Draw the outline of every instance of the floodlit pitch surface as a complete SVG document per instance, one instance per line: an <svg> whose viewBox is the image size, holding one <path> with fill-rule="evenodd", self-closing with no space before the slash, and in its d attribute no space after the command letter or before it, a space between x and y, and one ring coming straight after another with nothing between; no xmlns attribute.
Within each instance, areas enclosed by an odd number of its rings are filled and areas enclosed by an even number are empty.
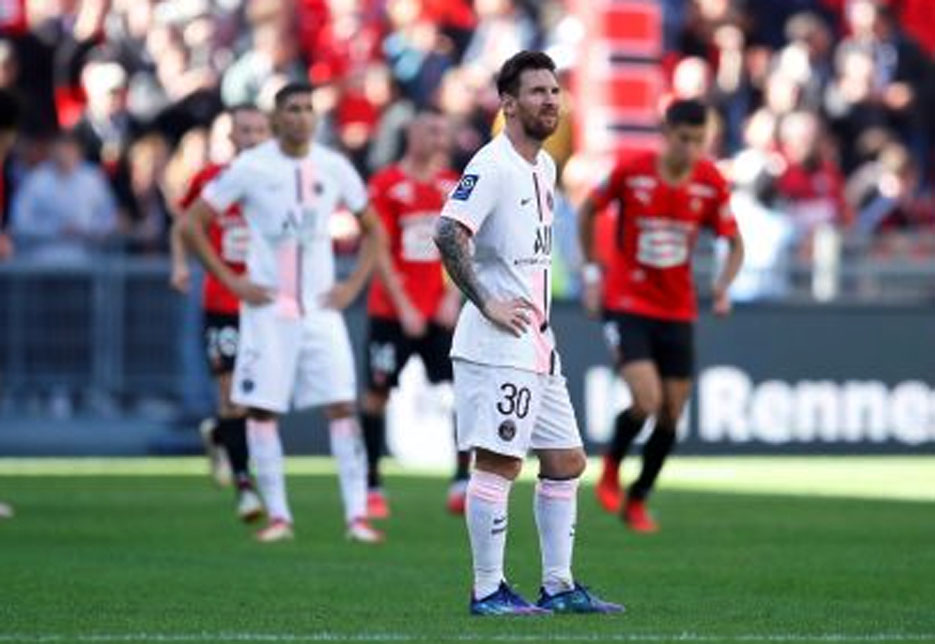
<svg viewBox="0 0 935 644"><path fill-rule="evenodd" d="M469 559L464 524L442 512L446 482L440 475L411 475L391 467L388 485L394 515L385 525L390 541L376 548L343 541L336 480L325 460L291 459L289 486L297 523L297 541L270 545L253 544L250 531L233 520L230 491L212 488L200 459L134 460L0 460L0 498L16 505L17 517L0 523L0 642L935 642L935 457L910 458L673 459L652 504L664 530L656 536L634 535L598 509L589 484L581 490L576 557L577 576L606 598L627 603L625 616L482 619L468 617ZM513 489L507 571L522 593L533 596L538 586L539 557L532 513L532 482L527 477Z"/></svg>

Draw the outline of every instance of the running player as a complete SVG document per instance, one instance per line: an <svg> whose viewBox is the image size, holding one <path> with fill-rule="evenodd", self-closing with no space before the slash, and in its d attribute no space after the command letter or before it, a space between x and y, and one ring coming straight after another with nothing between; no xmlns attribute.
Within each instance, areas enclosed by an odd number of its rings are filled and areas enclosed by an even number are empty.
<svg viewBox="0 0 935 644"><path fill-rule="evenodd" d="M388 279L373 278L368 299L369 329L366 358L368 384L363 399L362 423L368 458L368 513L371 518L384 518L389 515L389 507L381 486L379 463L385 440L385 410L390 390L398 384L399 374L411 355L418 355L424 364L430 383L450 382L452 378L450 358L451 334L461 304L460 291L446 281L438 252L432 241L434 227L445 198L457 184L457 175L446 166L450 132L445 116L436 111L423 110L413 120L407 132L407 148L403 159L373 176L370 182L371 203L380 215L390 237L390 267L382 272ZM450 486L447 505L451 512L462 515L470 453L459 452L454 480Z"/></svg>
<svg viewBox="0 0 935 644"><path fill-rule="evenodd" d="M371 272L385 235L377 215L369 208L365 186L346 158L312 141L315 123L310 85L290 83L275 94L274 124L275 138L241 154L228 168L204 188L201 198L190 208L186 239L206 268L241 299L240 346L235 363L232 401L248 407L247 438L258 485L266 506L270 524L256 535L263 542L293 538L293 521L286 495L283 452L278 430L278 416L291 408L322 406L329 423L331 445L337 464L349 539L367 542L382 541L382 534L371 528L366 517L366 464L355 407L356 382L352 349L341 311L359 294ZM214 216L239 202L250 231L245 275L238 275L225 264L211 246L204 229ZM344 282L336 283L329 220L340 202L356 215L364 233L362 249L353 272Z"/></svg>
<svg viewBox="0 0 935 644"><path fill-rule="evenodd" d="M239 325L239 300L210 272L205 278L203 293L205 347L208 360L218 386L218 405L217 418L202 426L201 430L216 479L223 482L225 471L232 473L237 495L237 514L243 521L250 522L262 517L262 504L254 489L248 466L248 452L246 438L246 410L231 401L231 379L238 345ZM242 274L245 269L246 250L249 233L239 205L235 204L209 224L208 235L214 250L235 274ZM231 125L230 139L236 154L269 139L270 131L267 116L254 106L245 104L228 109ZM189 292L188 258L181 237L183 218L178 217L173 224L171 285L179 292ZM185 212L199 197L204 186L225 169L226 165L211 163L193 177L187 191L179 203L179 212Z"/></svg>
<svg viewBox="0 0 935 644"><path fill-rule="evenodd" d="M707 108L697 101L679 100L671 104L664 115L664 144L660 153L648 153L617 165L606 180L584 201L579 214L580 240L588 263L584 270L584 304L589 313L596 316L603 308L605 334L616 360L618 372L629 388L634 402L617 416L612 440L603 462L603 471L595 492L607 512L620 512L629 527L638 532L655 532L659 527L644 505L666 458L675 444L677 423L691 390L694 367L693 322L698 314L691 269L692 255L699 231L705 227L729 241L729 254L713 286L713 313L723 317L732 309L727 291L743 262L743 244L729 206L728 185L712 162L701 158L706 140ZM615 250L605 278L603 269L594 261L593 235L595 214L615 201L619 207ZM619 480L619 464L649 416L655 416L655 427L644 448L642 472L628 490L625 504Z"/></svg>
<svg viewBox="0 0 935 644"><path fill-rule="evenodd" d="M556 167L541 144L558 126L560 91L552 59L540 52L522 51L505 62L496 81L506 125L503 132L475 154L443 209L434 235L448 273L467 298L455 329L452 352L459 447L473 450L475 462L467 489L466 520L473 558L474 582L469 612L478 615L620 612L624 607L599 600L573 579L571 565L575 530L578 480L587 462L549 323L552 232ZM503 577L509 491L530 448L540 460L534 508L542 559L542 586L537 604L532 605L512 590Z"/></svg>

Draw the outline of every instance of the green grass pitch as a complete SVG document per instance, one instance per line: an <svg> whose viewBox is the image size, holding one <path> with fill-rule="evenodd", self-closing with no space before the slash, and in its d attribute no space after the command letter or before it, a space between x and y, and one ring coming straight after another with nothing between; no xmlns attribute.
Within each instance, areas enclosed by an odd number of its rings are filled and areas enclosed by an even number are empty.
<svg viewBox="0 0 935 644"><path fill-rule="evenodd" d="M468 617L469 559L464 523L442 511L446 484L442 476L408 475L396 467L387 478L394 516L384 524L390 540L378 548L343 541L336 479L321 460L295 459L290 463L290 493L297 524L296 542L259 546L233 517L231 492L211 487L200 460L44 461L0 461L0 498L16 505L17 518L0 522L0 642L935 642L935 457L861 459L674 459L652 504L664 530L654 537L628 534L614 517L599 513L589 482L581 489L576 554L576 576L608 599L624 601L629 609L624 616L481 619ZM513 489L506 570L521 592L535 596L540 570L532 512L532 483L527 477Z"/></svg>

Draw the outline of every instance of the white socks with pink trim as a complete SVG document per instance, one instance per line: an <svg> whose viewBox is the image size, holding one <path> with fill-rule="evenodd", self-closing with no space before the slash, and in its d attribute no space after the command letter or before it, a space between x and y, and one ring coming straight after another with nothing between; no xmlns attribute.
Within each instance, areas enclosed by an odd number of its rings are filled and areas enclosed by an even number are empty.
<svg viewBox="0 0 935 644"><path fill-rule="evenodd" d="M293 518L286 498L283 450L278 430L278 420L259 420L247 418L247 437L250 456L253 464L257 485L263 498L270 521L279 519L292 524Z"/></svg>
<svg viewBox="0 0 935 644"><path fill-rule="evenodd" d="M343 418L333 419L329 422L331 450L336 460L341 493L345 511L345 519L348 524L354 520L366 518L367 472L366 456L357 417L349 416Z"/></svg>
<svg viewBox="0 0 935 644"><path fill-rule="evenodd" d="M543 579L542 585L550 595L573 589L573 581L571 566L574 543L576 516L578 479L562 480L540 479L536 485L534 503L534 513L539 536L542 563Z"/></svg>
<svg viewBox="0 0 935 644"><path fill-rule="evenodd" d="M507 512L509 492L512 484L510 480L489 472L474 470L467 485L465 513L473 557L474 583L474 595L477 600L494 593L504 579L504 555L508 522Z"/></svg>

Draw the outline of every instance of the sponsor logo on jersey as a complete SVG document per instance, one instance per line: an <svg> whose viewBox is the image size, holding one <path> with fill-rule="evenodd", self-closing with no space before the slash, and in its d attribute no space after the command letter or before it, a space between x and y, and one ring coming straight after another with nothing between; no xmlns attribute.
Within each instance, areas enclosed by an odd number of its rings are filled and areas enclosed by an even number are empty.
<svg viewBox="0 0 935 644"><path fill-rule="evenodd" d="M551 254L552 248L552 227L549 225L537 226L533 252L537 255L544 254Z"/></svg>
<svg viewBox="0 0 935 644"><path fill-rule="evenodd" d="M479 175L475 174L465 174L462 177L453 193L452 192L451 198L456 200L467 201L469 198L479 180Z"/></svg>
<svg viewBox="0 0 935 644"><path fill-rule="evenodd" d="M688 194L692 196L707 198L714 198L717 194L714 188L701 184L693 183L688 186Z"/></svg>
<svg viewBox="0 0 935 644"><path fill-rule="evenodd" d="M626 185L632 189L642 189L651 190L655 188L657 184L657 181L654 177L645 175L637 175L626 180Z"/></svg>
<svg viewBox="0 0 935 644"><path fill-rule="evenodd" d="M401 202L410 203L414 198L414 189L412 184L408 182L401 182L394 186L390 191L391 196Z"/></svg>

